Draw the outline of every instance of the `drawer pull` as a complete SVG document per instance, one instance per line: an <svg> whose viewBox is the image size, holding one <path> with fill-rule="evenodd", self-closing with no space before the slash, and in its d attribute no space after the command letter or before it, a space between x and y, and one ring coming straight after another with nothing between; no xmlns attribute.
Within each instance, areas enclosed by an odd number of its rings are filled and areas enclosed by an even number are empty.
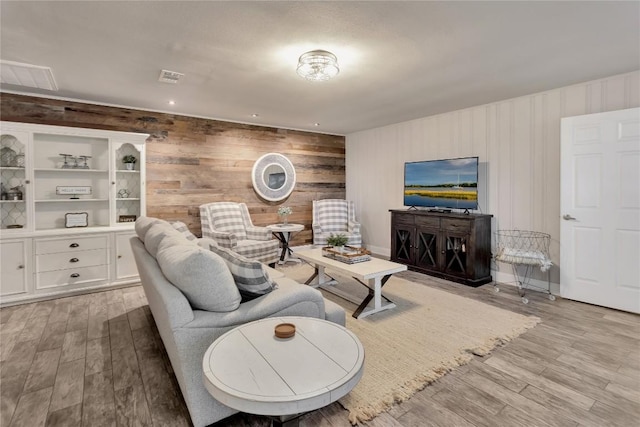
<svg viewBox="0 0 640 427"><path fill-rule="evenodd" d="M69 262L74 263L78 262L80 260L77 258L73 258L69 260Z"/></svg>
<svg viewBox="0 0 640 427"><path fill-rule="evenodd" d="M73 243L68 247L75 248L79 247L79 244L77 243Z"/></svg>
<svg viewBox="0 0 640 427"><path fill-rule="evenodd" d="M72 278L76 278L80 276L80 274L78 273L74 273L69 276Z"/></svg>
<svg viewBox="0 0 640 427"><path fill-rule="evenodd" d="M18 267L16 268L20 269L24 269L24 265L18 265Z"/></svg>

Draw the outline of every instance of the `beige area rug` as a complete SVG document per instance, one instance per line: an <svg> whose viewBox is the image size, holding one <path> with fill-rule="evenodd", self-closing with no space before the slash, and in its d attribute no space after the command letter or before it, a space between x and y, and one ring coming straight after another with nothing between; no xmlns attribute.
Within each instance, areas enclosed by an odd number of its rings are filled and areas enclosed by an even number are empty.
<svg viewBox="0 0 640 427"><path fill-rule="evenodd" d="M349 418L352 424L369 420L392 407L396 403L406 400L416 392L453 369L470 361L474 355L486 355L495 347L511 340L537 324L541 320L536 317L528 317L394 276L385 285L383 293L396 304L396 308L356 320L351 315L357 306L341 298L323 291L326 297L344 307L347 312L347 328L357 334L365 349L365 370L362 379L350 393L339 401L350 413ZM339 288L364 298L368 291L353 279L339 276L327 269L327 273L339 280ZM312 274L313 270L309 265L304 264L281 268L287 276L302 283Z"/></svg>

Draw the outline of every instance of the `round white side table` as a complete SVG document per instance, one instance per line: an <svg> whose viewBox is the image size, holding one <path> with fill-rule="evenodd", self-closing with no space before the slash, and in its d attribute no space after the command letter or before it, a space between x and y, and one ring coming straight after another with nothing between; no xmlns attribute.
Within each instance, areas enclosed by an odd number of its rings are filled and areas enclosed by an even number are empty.
<svg viewBox="0 0 640 427"><path fill-rule="evenodd" d="M266 226L281 243L281 249L282 247L279 264L283 264L288 261L295 262L300 262L300 260L293 257L293 253L289 247L289 242L293 234L303 230L304 226L300 224L274 224Z"/></svg>

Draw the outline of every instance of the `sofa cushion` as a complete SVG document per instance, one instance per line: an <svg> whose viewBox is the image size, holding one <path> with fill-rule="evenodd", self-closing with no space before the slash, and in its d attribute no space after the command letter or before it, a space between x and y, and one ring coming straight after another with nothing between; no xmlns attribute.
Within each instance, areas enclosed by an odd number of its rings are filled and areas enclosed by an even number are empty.
<svg viewBox="0 0 640 427"><path fill-rule="evenodd" d="M135 230L138 237L144 243L146 234L151 227L153 225L157 223L166 223L166 221L156 218L141 216L135 222Z"/></svg>
<svg viewBox="0 0 640 427"><path fill-rule="evenodd" d="M177 236L182 237L179 232L174 229L169 223L163 221L158 223L152 224L146 233L144 239L145 248L146 248L150 255L156 259L159 245L164 238L168 236Z"/></svg>
<svg viewBox="0 0 640 427"><path fill-rule="evenodd" d="M242 298L242 302L248 301L266 294L275 289L276 285L270 278L266 270L265 265L258 261L252 260L234 252L232 250L215 245L210 245L210 250L220 256L226 263L231 273Z"/></svg>
<svg viewBox="0 0 640 427"><path fill-rule="evenodd" d="M163 273L176 287L182 291L194 309L218 312L228 312L238 309L241 299L240 294L232 276L224 260L219 256L194 244L164 246L158 254L157 261Z"/></svg>
<svg viewBox="0 0 640 427"><path fill-rule="evenodd" d="M180 221L174 221L172 222L171 223L172 227L182 234L184 237L191 241L193 241L197 240L197 236L194 235L189 229L186 224Z"/></svg>
<svg viewBox="0 0 640 427"><path fill-rule="evenodd" d="M198 244L194 241L187 240L183 235L179 234L167 234L159 243L157 249L157 254L159 255L161 251L165 249L173 246L184 245L189 245L194 246Z"/></svg>

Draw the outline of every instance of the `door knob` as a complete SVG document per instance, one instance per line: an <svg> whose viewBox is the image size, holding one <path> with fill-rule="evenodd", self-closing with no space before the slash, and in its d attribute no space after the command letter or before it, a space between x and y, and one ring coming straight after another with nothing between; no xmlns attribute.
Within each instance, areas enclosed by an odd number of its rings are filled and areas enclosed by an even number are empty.
<svg viewBox="0 0 640 427"><path fill-rule="evenodd" d="M572 215L566 214L564 216L563 214L563 219L566 220L576 220L576 218L571 216Z"/></svg>

